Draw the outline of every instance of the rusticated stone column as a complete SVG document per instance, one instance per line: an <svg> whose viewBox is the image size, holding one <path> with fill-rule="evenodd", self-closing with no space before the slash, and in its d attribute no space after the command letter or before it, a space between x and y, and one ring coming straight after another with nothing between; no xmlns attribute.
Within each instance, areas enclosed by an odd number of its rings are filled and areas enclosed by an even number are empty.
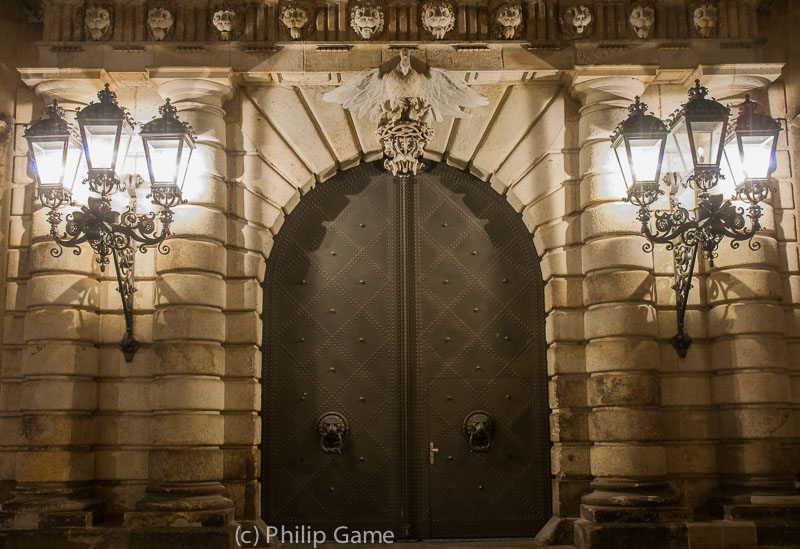
<svg viewBox="0 0 800 549"><path fill-rule="evenodd" d="M593 479L590 492L582 497L581 519L576 522L576 544L581 547L666 547L672 540L686 542L686 528L678 522L690 517L692 511L676 506L677 499L664 480L667 470L660 408L660 385L652 255L643 252L644 239L640 234L634 206L623 202L625 188L610 147L610 136L617 124L627 116L627 108L644 89L643 77L608 76L595 72L577 75L572 90L582 103L579 123L581 190L582 269L585 275L583 291L586 308L584 319L586 366L589 376L587 395L590 407L589 434L593 444L590 456Z"/></svg>
<svg viewBox="0 0 800 549"><path fill-rule="evenodd" d="M144 499L137 504L137 511L125 514L125 525L140 527L168 525L221 526L233 520L233 504L223 493L223 432L224 384L220 377L224 374L225 356L222 344L225 340L225 258L227 193L225 184L226 166L224 112L221 105L231 90L228 72L218 70L176 69L176 73L151 70L151 78L159 87L159 93L177 107L181 119L191 123L197 134L197 145L184 188L187 203L176 207L169 254L157 257L153 336L158 364L154 368L151 397L153 411L152 444L149 459L149 482Z"/></svg>
<svg viewBox="0 0 800 549"><path fill-rule="evenodd" d="M96 407L97 344L99 336L99 316L97 312L98 282L93 252L89 246L81 246L81 255L76 255L68 248L57 258L50 253L56 245L50 236L46 210L39 205L18 203L20 219L11 242L18 248L29 244L28 269L30 277L25 288L17 287L16 299L24 298L26 309L22 331L21 374L18 429L14 434L21 449L16 453L14 497L3 505L2 522L5 527L17 529L42 528L57 526L91 526L96 505L93 495L94 464L93 439L93 413ZM36 84L36 94L44 101L31 113L34 120L40 118L40 106L57 98L64 110L72 112L92 99L96 89L91 81L49 80ZM23 164L16 168L15 182L34 186ZM23 192L18 186L18 200L32 201L32 192Z"/></svg>

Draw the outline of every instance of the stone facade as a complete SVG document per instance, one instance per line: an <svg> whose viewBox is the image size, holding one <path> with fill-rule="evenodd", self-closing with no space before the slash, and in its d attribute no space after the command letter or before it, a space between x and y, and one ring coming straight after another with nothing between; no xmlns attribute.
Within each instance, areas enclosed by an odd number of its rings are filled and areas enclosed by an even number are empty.
<svg viewBox="0 0 800 549"><path fill-rule="evenodd" d="M800 94L798 47L787 38L800 20L800 8L791 1L716 1L717 19L707 38L694 29L695 4L676 0L655 3L655 25L645 40L631 27L629 2L586 0L594 25L585 38L565 35L558 14L578 3L538 0L523 2L524 25L511 41L493 35L493 3L454 2L455 28L439 41L423 30L418 2L388 2L383 33L370 41L354 35L346 2L315 2L314 28L299 43L281 29L278 2L228 2L236 25L225 40L212 26L217 5L206 1L164 3L110 1L110 37L96 41L85 34L83 1L53 0L45 4L43 23L4 13L3 53L0 126L2 341L0 372L0 484L3 497L0 538L11 547L57 546L66 526L77 528L76 548L106 539L116 548L168 542L175 533L222 548L231 543L235 522L251 524L260 519L262 285L268 256L284 220L309 190L350 167L383 157L375 123L322 100L322 95L360 70L381 65L402 44L430 65L449 70L489 99L468 118L435 123L424 158L466 170L504 196L525 221L540 257L545 287L552 444L553 518L538 540L581 547L722 547L790 546L800 538L800 361L800 253L797 242L797 116ZM87 104L107 82L138 120L148 120L167 96L198 134L184 205L177 206L168 255L137 255L134 333L143 346L128 364L116 346L125 324L112 272L100 273L90 250L53 259L44 211L34 204L23 130L54 97L67 109ZM683 360L670 345L676 322L671 253L660 246L648 254L610 148L610 135L637 94L663 119L678 108L696 77L722 102L738 102L748 93L782 124L772 202L767 207L758 252L723 244L714 268L700 264L686 323L694 342ZM147 30L150 8L169 9L174 23L161 40Z"/></svg>

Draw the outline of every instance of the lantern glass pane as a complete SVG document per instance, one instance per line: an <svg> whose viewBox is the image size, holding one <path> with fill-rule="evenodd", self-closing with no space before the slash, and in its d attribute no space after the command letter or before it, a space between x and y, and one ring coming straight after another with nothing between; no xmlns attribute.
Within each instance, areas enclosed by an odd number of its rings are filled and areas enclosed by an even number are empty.
<svg viewBox="0 0 800 549"><path fill-rule="evenodd" d="M125 164L132 140L134 134L126 130L128 129L124 127L121 133L116 163L114 169L118 177L121 177L125 174L124 169Z"/></svg>
<svg viewBox="0 0 800 549"><path fill-rule="evenodd" d="M118 126L115 124L87 124L83 126L87 160L91 169L98 170L108 170L112 169L115 156L115 148Z"/></svg>
<svg viewBox="0 0 800 549"><path fill-rule="evenodd" d="M694 151L695 166L717 166L719 161L720 148L722 144L724 122L719 120L703 121L694 120L689 122L689 127L693 141Z"/></svg>
<svg viewBox="0 0 800 549"><path fill-rule="evenodd" d="M734 187L743 183L746 177L738 144L736 139L732 139L725 147L724 152L724 161L721 167L721 173L724 177L724 181L730 181Z"/></svg>
<svg viewBox="0 0 800 549"><path fill-rule="evenodd" d="M146 139L149 165L151 171L153 184L175 184L175 179L177 171L178 157L180 145L180 139L175 137L155 138L150 137Z"/></svg>
<svg viewBox="0 0 800 549"><path fill-rule="evenodd" d="M67 145L66 139L62 140L32 141L30 144L40 185L49 186L58 186L62 185L62 176L64 173L64 164L65 148Z"/></svg>
<svg viewBox="0 0 800 549"><path fill-rule="evenodd" d="M63 184L65 188L72 190L77 180L82 177L86 167L84 159L82 146L75 140L70 140L68 144L67 154L66 158Z"/></svg>
<svg viewBox="0 0 800 549"><path fill-rule="evenodd" d="M633 181L631 168L628 154L624 139L619 137L618 141L613 144L613 149L620 167L620 170L622 174L626 188L631 188Z"/></svg>
<svg viewBox="0 0 800 549"><path fill-rule="evenodd" d="M190 159L193 151L193 148L188 139L184 138L182 142L180 157L180 160L177 173L176 183L181 190L184 187Z"/></svg>
<svg viewBox="0 0 800 549"><path fill-rule="evenodd" d="M752 179L763 180L768 179L772 166L772 155L773 147L776 135L740 135L742 155L742 164L747 178Z"/></svg>
<svg viewBox="0 0 800 549"><path fill-rule="evenodd" d="M631 138L629 142L632 165L633 176L635 181L640 183L649 182L655 182L658 175L660 157L662 148L663 139L659 138Z"/></svg>
<svg viewBox="0 0 800 549"><path fill-rule="evenodd" d="M671 162L670 171L676 171L685 176L694 166L692 158L692 151L685 119L681 118L677 123L671 133L672 140L671 155Z"/></svg>

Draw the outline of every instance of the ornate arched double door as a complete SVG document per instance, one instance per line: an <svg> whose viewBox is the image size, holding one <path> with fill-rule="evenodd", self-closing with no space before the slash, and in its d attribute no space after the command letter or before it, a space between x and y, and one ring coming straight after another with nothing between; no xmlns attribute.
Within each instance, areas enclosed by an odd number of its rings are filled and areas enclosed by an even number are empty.
<svg viewBox="0 0 800 549"><path fill-rule="evenodd" d="M287 527L306 526L331 533L336 528L392 530L397 538L518 537L534 536L551 515L548 414L542 276L532 240L519 215L487 183L444 165L403 181L372 165L364 165L340 174L309 192L285 221L269 259L265 284L262 465L263 514L267 524Z"/></svg>

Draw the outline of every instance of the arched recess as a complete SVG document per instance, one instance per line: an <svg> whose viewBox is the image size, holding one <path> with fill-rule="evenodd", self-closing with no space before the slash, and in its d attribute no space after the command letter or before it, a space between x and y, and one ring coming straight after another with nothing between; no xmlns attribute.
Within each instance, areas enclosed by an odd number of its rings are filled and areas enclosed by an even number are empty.
<svg viewBox="0 0 800 549"><path fill-rule="evenodd" d="M331 531L343 523L353 528L392 530L399 538L508 537L534 536L551 516L549 405L547 395L544 288L538 256L527 230L511 206L479 179L442 164L404 183L374 165L360 165L316 187L287 218L268 261L264 290L262 485L264 519L271 524L306 525Z"/></svg>
<svg viewBox="0 0 800 549"><path fill-rule="evenodd" d="M440 148L426 151L426 157L471 172L504 197L522 217L539 253L545 296L547 352L550 391L553 488L553 513L559 517L577 516L580 496L588 487L590 478L583 339L582 277L579 248L580 234L577 188L576 104L557 86L545 83L537 85L500 84L480 87L480 91L490 97L490 105L469 119L443 122L445 139L435 139ZM238 296L252 295L251 286L263 280L265 264L286 218L314 186L323 186L337 171L317 172L306 161L311 148L300 154L302 132L317 131L316 142L336 154L340 171L379 156L368 121L355 119L336 105L323 104L319 96L331 86L288 88L297 98L292 126L274 113L278 105L289 109L286 87L279 93L285 102L258 101L258 93L273 94L272 90L244 89L226 108L229 132L228 167L231 211L228 224L229 327L234 318L252 314L250 305ZM261 410L261 398L254 398L255 407L245 410L241 399L226 398L225 426L226 454L240 453L249 440L260 442L260 429L247 418ZM237 504L237 515L254 518L260 515L259 451L252 449L256 467L231 468L224 481ZM226 380L226 394L241 395L261 373L251 369L238 340L228 347L229 376ZM347 163L335 151L351 150L342 144L342 135L351 148L355 147L356 157ZM259 430L240 429L243 421ZM331 120L325 109L338 109ZM337 133L330 132L335 119Z"/></svg>

